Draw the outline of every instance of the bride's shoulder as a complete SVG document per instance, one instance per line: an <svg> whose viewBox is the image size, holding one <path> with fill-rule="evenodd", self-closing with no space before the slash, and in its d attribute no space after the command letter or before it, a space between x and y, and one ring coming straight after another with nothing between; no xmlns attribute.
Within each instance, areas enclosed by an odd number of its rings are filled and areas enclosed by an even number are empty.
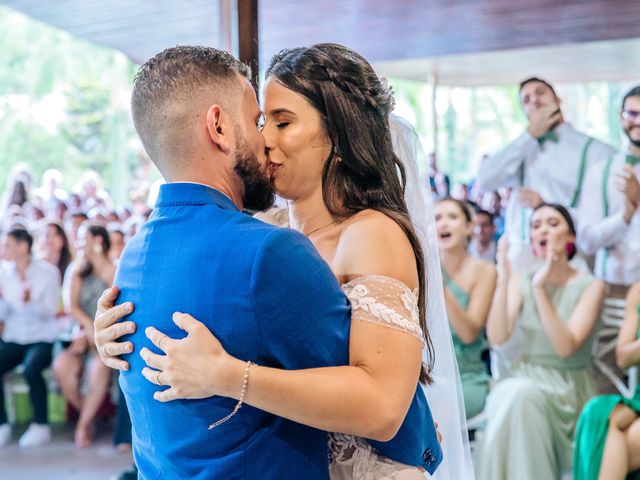
<svg viewBox="0 0 640 480"><path fill-rule="evenodd" d="M392 236L396 235L405 236L404 232L398 223L394 219L379 211L371 209L366 209L355 214L345 221L345 226L343 230L343 234L359 235L362 234L375 234L385 236Z"/></svg>
<svg viewBox="0 0 640 480"><path fill-rule="evenodd" d="M394 220L381 212L370 210L366 210L356 214L347 220L339 241L334 264L338 270L349 272L357 272L361 275L384 275L396 278L413 287L417 282L415 256L408 238L398 223Z"/></svg>
<svg viewBox="0 0 640 480"><path fill-rule="evenodd" d="M394 250L411 248L409 240L406 234L400 225L394 219L379 211L368 209L357 213L351 217L346 221L340 237L339 245L351 245L358 249L366 250L368 246L374 248L381 248Z"/></svg>

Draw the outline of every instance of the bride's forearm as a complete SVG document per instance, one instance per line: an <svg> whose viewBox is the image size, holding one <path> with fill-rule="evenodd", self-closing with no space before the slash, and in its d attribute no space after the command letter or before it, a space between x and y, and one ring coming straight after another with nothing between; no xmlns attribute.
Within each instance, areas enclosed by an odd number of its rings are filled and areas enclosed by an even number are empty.
<svg viewBox="0 0 640 480"><path fill-rule="evenodd" d="M407 400L405 393L394 391L384 387L385 382L374 378L365 368L354 366L331 367L292 371L252 365L249 370L248 385L245 395L244 402L255 407L296 422L327 431L344 433L382 441L390 440L397 432L410 405L413 391ZM231 374L236 380L237 387L228 396L239 399L246 363L238 361L232 368Z"/></svg>

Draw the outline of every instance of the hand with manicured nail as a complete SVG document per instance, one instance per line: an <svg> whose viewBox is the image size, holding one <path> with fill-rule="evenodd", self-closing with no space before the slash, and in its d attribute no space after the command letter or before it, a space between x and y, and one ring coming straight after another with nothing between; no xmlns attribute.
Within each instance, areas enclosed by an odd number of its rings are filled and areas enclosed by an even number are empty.
<svg viewBox="0 0 640 480"><path fill-rule="evenodd" d="M129 370L129 363L119 358L120 355L131 353L134 348L132 342L117 342L123 336L134 332L136 328L136 324L130 321L124 322L118 321L132 312L134 307L130 302L115 306L115 302L119 293L118 287L114 286L104 291L98 302L98 306L94 323L94 339L97 350L104 364L111 368L119 370Z"/></svg>
<svg viewBox="0 0 640 480"><path fill-rule="evenodd" d="M156 400L166 402L178 399L197 399L220 395L235 398L240 393L245 367L245 363L229 355L218 340L205 325L189 315L176 312L173 316L174 323L188 334L182 339L173 339L151 326L144 332L154 345L164 352L164 355L158 355L145 348L140 351L140 355L148 366L143 369L142 373L146 379L157 385L171 387L153 394Z"/></svg>

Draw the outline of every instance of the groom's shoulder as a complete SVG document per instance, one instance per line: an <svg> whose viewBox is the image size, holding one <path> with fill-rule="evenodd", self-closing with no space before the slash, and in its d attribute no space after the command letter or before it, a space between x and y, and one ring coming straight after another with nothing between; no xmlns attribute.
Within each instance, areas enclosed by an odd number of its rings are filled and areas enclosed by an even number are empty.
<svg viewBox="0 0 640 480"><path fill-rule="evenodd" d="M247 215L243 215L233 230L229 230L228 232L232 238L237 237L239 241L241 238L248 237L255 242L257 249L263 249L277 248L280 250L302 245L306 246L311 245L310 241L302 234L290 228L275 225L268 223Z"/></svg>

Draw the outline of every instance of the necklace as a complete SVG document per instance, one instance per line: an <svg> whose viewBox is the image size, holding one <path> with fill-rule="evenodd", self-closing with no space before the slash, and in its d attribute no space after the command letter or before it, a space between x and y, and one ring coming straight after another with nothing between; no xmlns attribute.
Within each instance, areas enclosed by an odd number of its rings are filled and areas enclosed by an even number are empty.
<svg viewBox="0 0 640 480"><path fill-rule="evenodd" d="M309 237L310 236L315 233L319 231L329 227L339 222L342 219L337 219L329 223L319 227L305 234L305 236Z"/></svg>

